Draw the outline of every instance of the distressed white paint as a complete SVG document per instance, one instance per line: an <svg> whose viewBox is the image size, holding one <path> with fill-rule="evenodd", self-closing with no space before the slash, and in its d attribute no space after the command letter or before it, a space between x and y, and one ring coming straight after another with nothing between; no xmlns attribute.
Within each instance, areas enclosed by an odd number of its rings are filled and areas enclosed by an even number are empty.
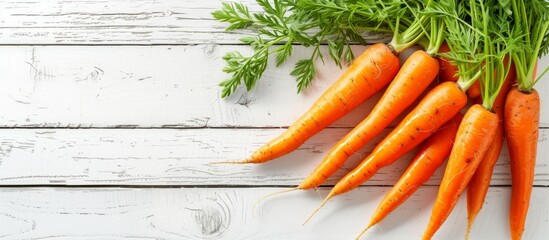
<svg viewBox="0 0 549 240"><path fill-rule="evenodd" d="M362 188L333 199L307 225L301 226L304 220L328 192L325 188L316 193L289 193L261 203L254 215L252 208L255 201L262 195L281 190L280 188L208 189L181 188L169 189L119 189L115 188L95 189L70 188L50 189L44 188L0 189L0 237L7 239L229 239L354 239L367 222L376 206L389 188L385 187ZM406 240L419 239L427 223L436 192L436 187L423 187L391 215L365 235L363 239ZM476 220L470 239L509 239L507 212L510 192L508 186L489 189L486 204ZM524 240L543 240L549 233L549 188L534 188ZM454 211L433 240L452 240L463 239L466 225L466 214L465 199L463 195Z"/></svg>
<svg viewBox="0 0 549 240"><path fill-rule="evenodd" d="M0 66L10 66L2 70L0 104L3 110L0 119L0 126L53 127L111 127L115 126L168 127L270 127L287 126L297 119L343 71L332 64L323 67L319 61L319 78L305 93L298 95L295 91L295 80L289 74L295 61L308 55L310 50L298 47L292 60L281 68L270 67L256 89L249 93L239 92L229 99L220 99L220 89L216 84L227 76L222 70L224 63L221 56L230 51L249 51L248 47L236 46L199 45L195 46L161 47L0 47ZM379 95L334 126L353 126L364 117ZM363 51L365 47L356 47L357 52Z"/></svg>
<svg viewBox="0 0 549 240"><path fill-rule="evenodd" d="M318 61L318 77L310 88L298 95L295 91L295 81L289 74L296 60L310 55L310 49L297 47L291 61L277 69L271 64L255 90L249 93L241 90L228 99L220 100L218 82L228 76L222 70L224 63L221 56L230 51L250 52L247 46L230 46L198 45L194 46L157 47L113 46L95 47L74 46L66 47L18 47L8 46L0 47L0 66L1 72L0 87L0 126L9 127L19 126L34 127L111 127L115 126L148 127L270 127L287 126L307 110L329 85L343 72L328 60L324 66ZM333 126L352 127L365 117L380 95L377 95ZM538 88L542 94L542 101L546 100L549 89L549 81L540 81ZM545 127L549 122L549 105L543 104L541 122ZM549 58L544 58L540 63L540 69L549 65ZM365 48L357 46L355 50L359 54Z"/></svg>
<svg viewBox="0 0 549 240"><path fill-rule="evenodd" d="M211 12L220 9L222 1L218 0L130 0L53 0L31 1L3 0L0 4L0 44L148 44L179 44L214 43L231 44L240 43L239 39L252 33L242 30L231 32L223 30L229 25L212 19ZM365 37L373 42L388 41L388 35L377 35L371 34ZM249 6L251 11L262 9L252 0L237 0Z"/></svg>
<svg viewBox="0 0 549 240"><path fill-rule="evenodd" d="M248 185L252 186L269 185L297 185L313 170L339 138L346 133L348 129L327 129L304 144L301 148L283 157L264 164L252 165L229 165L209 164L213 162L242 159L273 137L281 133L283 129L76 129L16 129L10 130L4 129L0 142L0 185L35 184L78 185L199 185ZM399 177L413 156L412 152L393 165L385 168L364 184L371 185L392 185ZM547 156L549 130L542 129L539 146L539 158L536 169L535 185L549 186L549 159L542 156ZM492 185L510 185L509 162L506 147L494 171ZM348 164L326 183L332 185L354 166L366 156L380 138L377 138L349 160ZM427 184L436 185L440 182L444 167L442 167Z"/></svg>

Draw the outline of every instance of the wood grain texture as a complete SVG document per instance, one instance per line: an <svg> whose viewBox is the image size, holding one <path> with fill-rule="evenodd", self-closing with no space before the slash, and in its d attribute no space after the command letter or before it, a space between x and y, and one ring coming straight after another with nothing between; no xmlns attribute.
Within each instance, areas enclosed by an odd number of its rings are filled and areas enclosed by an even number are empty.
<svg viewBox="0 0 549 240"><path fill-rule="evenodd" d="M296 94L295 81L289 74L296 61L309 55L311 50L297 46L289 62L277 69L271 64L255 89L247 94L242 88L228 99L220 99L220 89L217 85L220 80L228 77L222 70L224 63L221 56L230 51L250 52L247 46L196 45L168 47L163 46L147 47L140 46L96 47L56 46L26 47L0 46L1 86L0 93L0 127L136 127L149 128L174 127L185 128L208 127L275 127L288 126L309 108L328 86L336 80L343 71L330 62L318 63L318 77L303 94ZM340 127L352 127L365 117L380 97L381 92L334 125ZM549 122L549 105L542 103L541 124L546 127ZM549 81L540 81L538 87L543 102L547 95L543 92L549 92ZM549 65L549 58L545 57L540 63L540 70ZM366 48L355 45L354 50L358 55Z"/></svg>
<svg viewBox="0 0 549 240"><path fill-rule="evenodd" d="M250 48L243 46L229 46L200 45L194 46L160 47L1 47L0 66L10 66L2 70L0 104L4 112L0 118L0 126L9 127L182 127L272 127L287 126L297 119L343 71L332 64L322 66L319 61L319 78L304 94L296 95L295 80L288 74L296 60L308 56L309 49L296 47L296 51L289 63L278 69L271 66L254 91L247 93L242 89L229 99L220 99L219 81L228 77L222 70L224 63L221 56L230 51L250 52ZM376 97L333 126L347 127L353 126L366 114L375 102ZM365 47L354 47L359 54Z"/></svg>
<svg viewBox="0 0 549 240"><path fill-rule="evenodd" d="M238 44L240 38L250 35L251 32L242 30L231 32L224 32L228 24L219 22L213 19L211 12L221 8L221 0L188 0L182 1L170 0L45 0L33 1L3 0L0 4L0 44L48 44L65 45L91 44L95 45L108 44L121 44L125 45L140 44L194 44L201 43ZM388 41L388 35L369 34L363 37L373 42ZM249 6L251 11L262 9L252 0L238 0Z"/></svg>
<svg viewBox="0 0 549 240"><path fill-rule="evenodd" d="M65 185L152 185L219 186L236 185L259 186L296 186L307 176L322 159L336 141L346 133L349 129L329 129L312 138L296 151L285 156L267 163L256 165L228 165L210 164L211 162L241 159L246 157L259 146L284 130L280 129L11 129L3 129L0 147L0 185L28 185L32 184ZM542 129L540 133L539 154L535 177L535 184L541 186L549 186L549 161L547 155L549 130ZM395 183L413 156L412 152L394 164L379 171L366 185L391 185ZM510 185L508 150L504 148L500 159L495 168L492 185ZM326 184L332 185L366 156L381 138L377 138L352 157L341 171L334 175ZM445 167L441 167L427 184L438 185Z"/></svg>
<svg viewBox="0 0 549 240"><path fill-rule="evenodd" d="M381 198L390 189L385 187L358 188L344 197L334 198L307 226L301 226L304 219L327 193L327 189L322 189L317 193L298 194L294 193L272 199L260 205L254 214L251 206L262 195L281 190L277 188L214 189L194 188L164 189L121 189L53 188L0 189L0 237L8 239L230 239L353 239L362 228ZM419 239L428 219L436 193L436 187L423 187L405 203L384 221L372 229L363 239L406 240ZM489 189L484 209L480 213L471 234L471 239L509 239L507 212L510 190L507 186ZM531 207L524 239L541 240L549 234L549 220L546 215L549 210L549 188L534 188ZM465 198L462 197L445 225L439 231L434 239L454 240L463 239L466 223L466 213Z"/></svg>

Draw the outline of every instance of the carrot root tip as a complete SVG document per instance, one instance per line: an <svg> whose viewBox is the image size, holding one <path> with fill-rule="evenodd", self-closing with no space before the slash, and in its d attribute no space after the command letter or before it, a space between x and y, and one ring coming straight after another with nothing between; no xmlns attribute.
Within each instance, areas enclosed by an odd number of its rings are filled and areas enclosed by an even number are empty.
<svg viewBox="0 0 549 240"><path fill-rule="evenodd" d="M323 201L318 208L316 208L313 212L306 220L303 224L304 225L311 220L314 215L326 204L329 199L331 199L332 195L331 194L327 196Z"/></svg>
<svg viewBox="0 0 549 240"><path fill-rule="evenodd" d="M359 240L373 225L374 224L370 224L365 228L363 229L355 239L355 240Z"/></svg>
<svg viewBox="0 0 549 240"><path fill-rule="evenodd" d="M254 163L248 160L237 160L235 161L227 161L213 162L209 162L209 164L247 164Z"/></svg>
<svg viewBox="0 0 549 240"><path fill-rule="evenodd" d="M292 188L290 189L286 189L272 193L269 194L261 197L253 204L252 211L252 215L256 217L255 210L261 201L272 196L284 193L291 192L297 190L299 190L299 188Z"/></svg>
<svg viewBox="0 0 549 240"><path fill-rule="evenodd" d="M465 235L465 240L468 240L469 238L470 233L472 228L472 221L469 221L468 224Z"/></svg>

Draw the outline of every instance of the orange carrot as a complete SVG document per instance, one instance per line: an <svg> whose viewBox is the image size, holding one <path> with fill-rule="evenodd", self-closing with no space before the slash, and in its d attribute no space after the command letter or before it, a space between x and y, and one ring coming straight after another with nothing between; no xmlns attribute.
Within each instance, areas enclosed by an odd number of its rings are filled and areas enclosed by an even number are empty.
<svg viewBox="0 0 549 240"><path fill-rule="evenodd" d="M441 56L437 58L440 64L439 77L442 82L449 81L453 82L457 82L459 78L457 74L458 67L457 66L452 64L448 58ZM450 51L449 45L445 42L440 46L439 51L439 53L445 53Z"/></svg>
<svg viewBox="0 0 549 240"><path fill-rule="evenodd" d="M244 160L230 163L259 163L268 161L286 154L296 149L313 135L331 124L353 109L365 100L386 86L395 76L400 67L398 55L422 39L425 34L425 27L430 20L430 16L411 15L412 16L419 16L411 21L401 22L399 17L395 18L391 17L381 21L387 24L394 32L392 40L387 44L378 43L370 47L356 59L346 72L316 101L308 111L290 126L288 130L255 151L251 156ZM439 31L430 38L437 43L442 42L443 31ZM439 24L430 23L432 29ZM438 48L437 44L433 43L433 50ZM407 9L413 11L417 9Z"/></svg>
<svg viewBox="0 0 549 240"><path fill-rule="evenodd" d="M460 123L464 115L458 113L455 117L443 126L423 143L421 145L417 153L409 166L395 185L385 196L374 213L367 227L360 233L359 237L371 227L380 222L395 209L407 199L424 183L429 179L438 167L440 167L444 161L449 155Z"/></svg>
<svg viewBox="0 0 549 240"><path fill-rule="evenodd" d="M549 12L544 6L543 11L539 11L539 3L545 4L545 1L513 1L512 8L513 16L516 21L513 25L514 31L523 33L519 39L519 43L522 47L511 53L512 59L516 66L517 86L512 89L507 96L504 109L504 125L510 156L512 183L510 214L511 240L520 240L524 231L533 185L539 133L540 101L540 96L534 88L535 84L549 71L549 67L544 68L537 77L537 67L538 59L549 53L549 46L547 37L549 33Z"/></svg>
<svg viewBox="0 0 549 240"><path fill-rule="evenodd" d="M480 97L481 95L480 85L478 81L477 81L468 89L467 94L468 95L470 99L474 99Z"/></svg>
<svg viewBox="0 0 549 240"><path fill-rule="evenodd" d="M510 219L511 235L513 240L518 240L522 238L531 195L534 173L536 159L540 110L540 101L538 92L534 89L529 93L520 91L515 86L507 96L504 112L504 122L511 162L512 189Z"/></svg>
<svg viewBox="0 0 549 240"><path fill-rule="evenodd" d="M493 169L499 157L503 143L504 134L503 119L503 110L507 94L511 88L512 82L516 77L515 69L512 64L509 72L503 84L497 97L494 102L493 111L497 114L499 119L496 133L493 140L483 158L475 173L468 184L467 191L468 228L467 226L466 239L468 238L473 222L483 206L485 197L487 193L492 175Z"/></svg>
<svg viewBox="0 0 549 240"><path fill-rule="evenodd" d="M475 104L466 113L459 127L454 144L439 190L428 226L424 234L422 240L431 239L434 234L440 227L448 216L457 202L462 191L464 190L479 164L494 136L497 129L498 119L497 115L487 110L481 105Z"/></svg>
<svg viewBox="0 0 549 240"><path fill-rule="evenodd" d="M372 110L368 116L341 140L337 143L317 167L298 187L300 189L308 189L317 187L321 184L344 164L348 157L365 145L369 141L380 133L402 112L416 100L419 96L430 84L435 78L438 72L439 65L437 60L422 50L418 50L411 54L387 89L382 97Z"/></svg>
<svg viewBox="0 0 549 240"><path fill-rule="evenodd" d="M309 110L296 121L283 133L255 151L253 154L243 161L231 162L226 163L262 163L284 155L296 149L312 136L331 124L356 107L365 100L370 97L383 88L391 81L396 74L400 66L398 58L387 45L379 43L371 46L362 54L357 58L345 72L331 87L327 89L319 99L313 104Z"/></svg>
<svg viewBox="0 0 549 240"><path fill-rule="evenodd" d="M380 168L389 165L401 157L435 132L439 128L457 114L461 108L463 108L467 101L465 94L458 87L454 82L446 82L439 85L429 92L422 100L402 121L397 127L378 144L370 155L365 159L352 171L345 176L334 187L328 197L342 194L355 188L375 174Z"/></svg>
<svg viewBox="0 0 549 240"><path fill-rule="evenodd" d="M460 81L463 75L468 73L471 68L476 69L475 76L478 72L482 76L478 81L483 105L475 104L468 109L459 127L437 196L432 210L430 219L422 238L424 240L429 240L443 224L456 204L461 194L465 189L473 176L494 138L499 121L498 115L492 111L494 107L494 103L509 73L510 64L504 60L507 54L520 47L507 39L504 34L494 34L502 29L493 28L507 22L509 16L502 11L496 11L485 5L485 1L470 1L470 5L465 10L473 23L480 23L475 31L467 32L470 36L464 37L460 30L469 28L454 18L448 18L449 25L457 29L448 32L451 46L459 46L464 49L456 52L478 53L480 54L455 54L460 74ZM470 42L475 39L480 41ZM498 44L502 41L506 44ZM492 16L497 13L497 17Z"/></svg>
<svg viewBox="0 0 549 240"><path fill-rule="evenodd" d="M400 124L383 139L375 148L370 155L363 160L357 167L342 178L334 187L322 203L312 214L307 221L330 199L335 196L349 191L357 187L362 183L370 178L381 168L385 166L390 165L430 136L439 128L457 114L465 105L467 101L467 95L460 89L456 83L450 82L445 82L432 89L408 115L402 120Z"/></svg>

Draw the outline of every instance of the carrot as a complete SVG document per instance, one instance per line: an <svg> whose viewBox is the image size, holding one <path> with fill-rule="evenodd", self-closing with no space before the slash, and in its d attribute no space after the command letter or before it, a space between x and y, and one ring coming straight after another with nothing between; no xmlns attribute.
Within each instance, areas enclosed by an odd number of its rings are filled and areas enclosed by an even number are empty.
<svg viewBox="0 0 549 240"><path fill-rule="evenodd" d="M467 101L467 96L465 92L470 86L480 75L478 72L479 66L474 66L468 71L456 82L445 82L432 89L420 102L399 124L396 128L387 135L361 163L353 170L345 175L334 187L320 205L309 217L305 222L306 223L334 196L347 192L357 187L365 181L372 177L380 168L391 164L429 137L444 124L456 115L465 105ZM441 30L446 23L437 17L430 17L431 25L430 38L436 41L430 41L428 49L438 49L443 40L433 36L441 36Z"/></svg>
<svg viewBox="0 0 549 240"><path fill-rule="evenodd" d="M505 103L504 122L511 162L512 186L510 219L511 235L513 240L522 238L533 184L539 131L540 101L538 92L533 89L531 93L525 93L520 91L515 87L509 93Z"/></svg>
<svg viewBox="0 0 549 240"><path fill-rule="evenodd" d="M450 82L444 82L431 90L418 104L401 122L394 130L389 133L357 167L342 178L334 187L318 208L312 214L307 221L330 199L335 196L349 191L357 187L362 183L370 178L381 168L385 166L390 165L430 136L439 128L457 114L465 105L467 101L467 95L460 89L456 83Z"/></svg>
<svg viewBox="0 0 549 240"><path fill-rule="evenodd" d="M439 56L438 58L441 66L440 69L439 77L441 81L448 81L457 82L459 78L457 73L458 69L458 65L453 65L448 58L443 56ZM481 95L480 90L480 86L477 80L467 91L467 94L471 100L479 97ZM446 53L451 51L451 50L446 42L440 47L439 53Z"/></svg>
<svg viewBox="0 0 549 240"><path fill-rule="evenodd" d="M425 182L429 179L438 167L440 167L444 161L449 155L455 138L458 127L464 115L458 113L455 117L443 126L423 143L421 145L417 153L402 176L389 192L385 196L374 213L368 225L360 234L358 238L371 227L380 222L395 209L407 199Z"/></svg>
<svg viewBox="0 0 549 240"><path fill-rule="evenodd" d="M395 31L392 41L388 44L394 47L399 52L408 47L413 43L419 41L424 34L429 41L424 51L420 50L413 53L406 61L397 75L380 100L372 110L370 114L348 134L336 144L324 159L315 169L298 187L300 189L308 189L316 187L321 184L344 164L348 157L358 150L374 137L381 133L393 120L416 100L434 79L438 73L440 67L437 59L430 57L438 52L443 42L444 30L444 22L434 17L429 17L417 14L418 16L411 25L401 35ZM430 32L425 31L425 27L429 21ZM426 43L424 40L420 43Z"/></svg>
<svg viewBox="0 0 549 240"><path fill-rule="evenodd" d="M386 22L395 32L390 43L386 45L381 43L373 45L357 58L347 70L312 106L309 110L296 121L283 133L258 149L247 158L241 161L225 162L223 163L262 163L282 156L296 149L312 136L331 124L353 109L365 100L383 88L393 79L400 67L398 56L401 52L412 46L424 36L424 27L430 18L423 16L410 21L403 21L401 25L399 18L393 19ZM374 8L382 6L372 6L372 9L379 10ZM401 26L405 29L401 33Z"/></svg>
<svg viewBox="0 0 549 240"><path fill-rule="evenodd" d="M511 166L512 186L510 213L510 225L511 239L516 240L521 239L525 226L533 183L539 133L540 100L539 95L534 86L549 69L549 67L545 68L537 77L537 60L549 51L548 39L549 33L549 9L544 0L522 1L512 0L512 7L513 18L517 20L513 25L516 32L522 33L518 43L523 46L510 54L516 67L517 79L517 86L512 89L507 96L504 109L504 124L510 157Z"/></svg>
<svg viewBox="0 0 549 240"><path fill-rule="evenodd" d="M472 56L462 55L457 58L464 63L470 63L482 69L482 77L479 81L482 99L482 105L476 104L469 108L460 124L432 211L430 219L422 238L424 240L430 240L449 215L474 174L493 140L499 123L498 115L493 112L495 101L508 75L511 64L504 60L506 55L518 47L515 42L505 37L505 34L493 34L502 32L507 34L511 28L504 29L495 26L502 26L509 21L509 17L506 13L509 9L505 6L483 1L470 1L468 7L462 11L467 13L475 28L468 37L464 38L459 31L449 30L450 39L454 40L467 50L464 52L479 53ZM461 64L458 69L460 73L466 72L468 68L467 64ZM479 40L483 45L477 43L471 44L470 38Z"/></svg>
<svg viewBox="0 0 549 240"><path fill-rule="evenodd" d="M415 101L423 91L427 88L437 75L439 66L437 60L422 50L417 50L405 62L394 79L389 86L382 97L372 110L369 115L341 140L337 143L317 167L298 187L300 189L308 189L317 187L342 166L349 156L358 150L374 137L381 133L396 117Z"/></svg>
<svg viewBox="0 0 549 240"><path fill-rule="evenodd" d="M354 153L369 141L380 133L401 113L415 101L437 76L440 67L437 59L432 57L439 49L443 41L444 23L438 19L431 17L419 16L402 35L408 35L410 40L412 36L416 36L415 40L410 41L418 41L422 34L415 33L414 31L419 30L423 31L428 22L430 28L427 47L425 51L420 50L413 52L406 61L397 75L380 100L372 110L369 115L348 134L336 144L315 170L300 184L298 188L303 189L308 189L319 186L323 182L343 165L350 155ZM406 46L405 41L399 41L399 34L395 34L395 36L389 45L394 46ZM423 41L420 43L427 43Z"/></svg>
<svg viewBox="0 0 549 240"><path fill-rule="evenodd" d="M356 107L365 100L370 97L383 88L391 81L396 74L400 66L398 58L387 45L379 43L371 46L357 58L339 79L329 88L324 93L311 107L308 111L297 120L285 131L280 135L261 147L253 153L246 159L242 161L230 162L225 163L262 163L282 156L296 149L312 136L331 124Z"/></svg>
<svg viewBox="0 0 549 240"><path fill-rule="evenodd" d="M512 80L516 78L515 68L512 64L507 76L494 103L493 108L494 112L497 114L499 119L496 133L493 140L470 181L467 187L467 198L468 224L466 234L466 240L468 238L473 222L483 206L485 197L487 193L492 175L493 169L499 157L503 143L504 134L503 119L503 110L507 94L511 88Z"/></svg>
<svg viewBox="0 0 549 240"><path fill-rule="evenodd" d="M459 78L457 74L458 67L457 66L452 64L448 58L441 56L437 58L440 64L439 77L442 82L449 81L453 82L457 82ZM439 51L439 53L446 53L450 51L451 51L447 43L445 42L440 46Z"/></svg>
<svg viewBox="0 0 549 240"><path fill-rule="evenodd" d="M476 169L493 138L497 129L498 118L496 114L489 111L480 105L475 104L466 113L459 127L454 144L439 190L427 229L424 234L422 239L430 239L442 224L449 214L457 202L460 194L466 186Z"/></svg>
<svg viewBox="0 0 549 240"><path fill-rule="evenodd" d="M467 96L468 95L470 99L474 99L480 97L481 95L480 85L478 81L476 82L475 82L467 92Z"/></svg>
<svg viewBox="0 0 549 240"><path fill-rule="evenodd" d="M389 165L401 157L435 132L439 128L458 113L461 108L463 108L467 100L465 94L459 89L455 83L447 82L437 86L425 96L422 100L391 133L390 133L376 146L372 153L353 170L340 180L334 187L327 198L344 193L353 189L371 177L382 167Z"/></svg>

